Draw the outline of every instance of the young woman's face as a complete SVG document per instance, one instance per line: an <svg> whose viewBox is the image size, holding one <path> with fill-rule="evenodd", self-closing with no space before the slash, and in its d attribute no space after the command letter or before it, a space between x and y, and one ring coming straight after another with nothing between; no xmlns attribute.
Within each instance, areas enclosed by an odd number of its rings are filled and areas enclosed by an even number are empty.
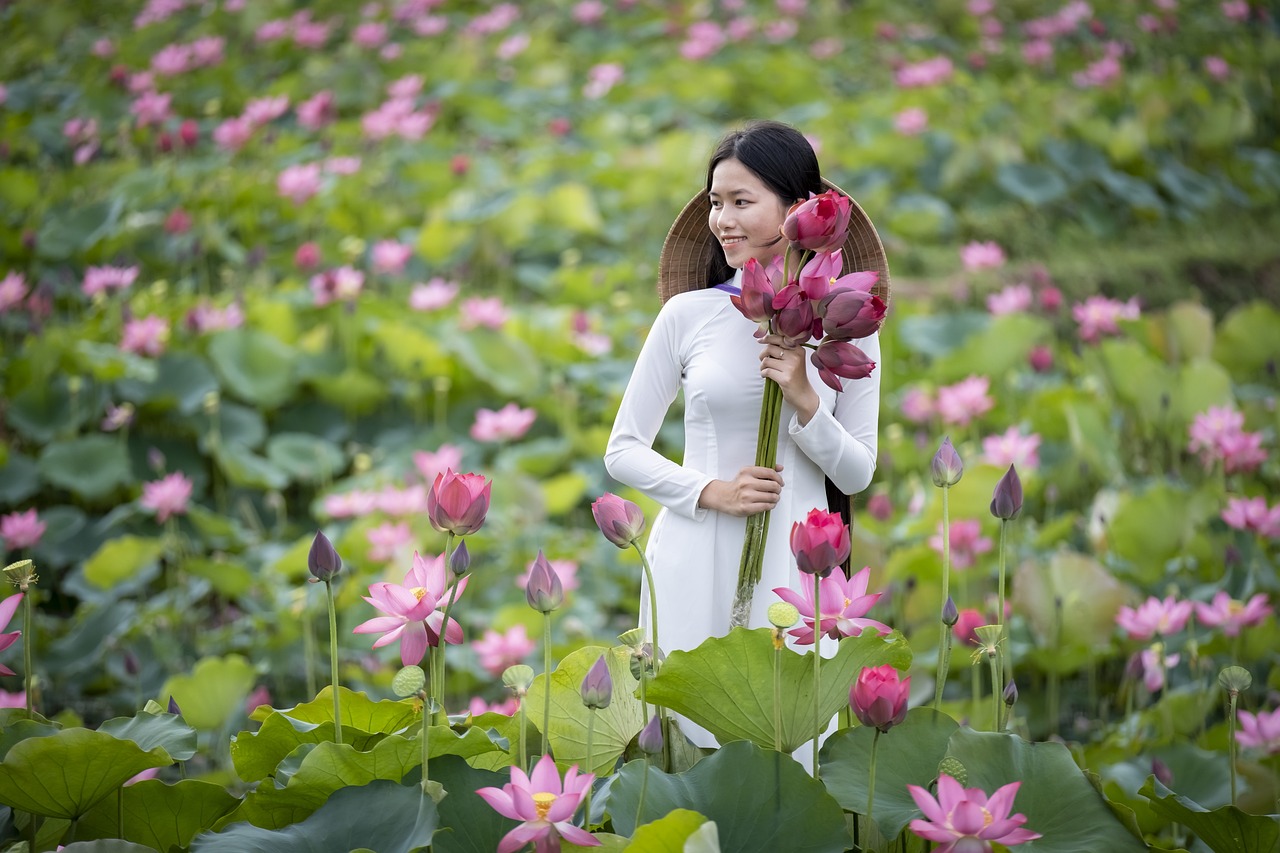
<svg viewBox="0 0 1280 853"><path fill-rule="evenodd" d="M779 231L790 204L781 199L736 158L720 161L713 171L709 197L711 205L708 221L711 231L722 247L729 266L739 270L753 257L762 264L767 264L787 247Z"/></svg>

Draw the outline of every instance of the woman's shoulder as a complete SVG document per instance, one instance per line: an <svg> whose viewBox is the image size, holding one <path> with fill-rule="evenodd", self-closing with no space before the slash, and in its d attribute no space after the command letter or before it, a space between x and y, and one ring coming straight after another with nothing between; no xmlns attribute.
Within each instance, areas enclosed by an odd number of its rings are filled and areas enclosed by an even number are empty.
<svg viewBox="0 0 1280 853"><path fill-rule="evenodd" d="M728 294L721 290L711 288L683 292L670 297L662 306L654 324L668 325L678 331L690 331L702 326L712 319L720 315L725 308L734 310Z"/></svg>

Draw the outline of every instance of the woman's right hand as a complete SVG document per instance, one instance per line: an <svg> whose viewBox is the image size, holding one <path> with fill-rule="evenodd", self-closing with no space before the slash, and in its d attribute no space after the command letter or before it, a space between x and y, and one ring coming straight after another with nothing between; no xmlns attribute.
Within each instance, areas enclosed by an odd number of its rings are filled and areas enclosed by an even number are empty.
<svg viewBox="0 0 1280 853"><path fill-rule="evenodd" d="M757 513L772 510L778 502L783 483L780 473L782 466L772 468L753 466L742 468L732 481L714 480L705 487L699 499L699 506L742 518Z"/></svg>

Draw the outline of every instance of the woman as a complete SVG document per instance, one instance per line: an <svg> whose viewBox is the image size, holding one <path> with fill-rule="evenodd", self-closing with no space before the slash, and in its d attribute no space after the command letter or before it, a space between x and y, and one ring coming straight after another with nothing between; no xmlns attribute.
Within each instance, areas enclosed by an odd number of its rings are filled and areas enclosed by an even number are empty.
<svg viewBox="0 0 1280 853"><path fill-rule="evenodd" d="M788 542L791 525L816 507L828 507L828 478L839 496L860 492L868 486L876 466L880 370L865 379L844 382L839 395L822 383L802 346L788 346L779 336L753 337L757 325L736 310L729 297L749 258L766 265L788 247L779 230L791 204L831 187L822 180L816 156L805 137L788 125L762 120L726 136L714 151L707 169L706 190L685 206L663 245L658 288L664 304L641 351L618 412L604 458L609 474L662 504L646 548L655 575L663 651L694 648L709 637L727 634L748 514L771 510L765 558L747 627L765 626L775 586L801 587ZM854 202L850 235L843 248L845 269L879 271L877 293L887 299L888 273L882 246L869 220ZM778 382L783 402L776 470L754 466L764 378ZM680 465L653 450L653 442L678 391L684 391L685 453ZM874 362L880 359L875 336L855 342ZM698 746L715 745L709 734L681 725ZM647 591L642 591L641 614L648 614Z"/></svg>

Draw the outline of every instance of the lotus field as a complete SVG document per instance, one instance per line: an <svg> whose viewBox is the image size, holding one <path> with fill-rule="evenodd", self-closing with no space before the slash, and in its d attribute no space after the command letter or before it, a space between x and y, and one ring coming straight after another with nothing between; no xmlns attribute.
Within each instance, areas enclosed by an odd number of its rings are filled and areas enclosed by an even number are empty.
<svg viewBox="0 0 1280 853"><path fill-rule="evenodd" d="M9 851L612 851L1187 851L1280 851L1280 275L1280 54L1275 5L1249 0L938 0L542 0L518 4L473 0L162 0L10 2L0 13L0 565L0 850ZM803 589L762 589L774 627L735 628L690 650L664 647L662 613L640 613L645 541L660 507L607 476L601 456L634 360L657 311L657 259L668 224L704 182L706 159L720 134L755 116L789 121L810 137L828 178L854 196L878 226L893 275L881 342L879 465L847 528L822 507L791 521ZM656 448L679 460L683 433L677 403ZM680 733L683 719L709 729L721 746L699 750Z"/></svg>

